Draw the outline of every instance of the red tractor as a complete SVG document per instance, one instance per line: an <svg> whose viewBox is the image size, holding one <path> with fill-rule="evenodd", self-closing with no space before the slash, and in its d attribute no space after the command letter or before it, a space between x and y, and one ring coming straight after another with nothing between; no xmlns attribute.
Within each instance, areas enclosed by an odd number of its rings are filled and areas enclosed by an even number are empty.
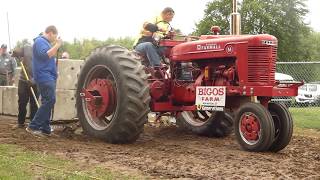
<svg viewBox="0 0 320 180"><path fill-rule="evenodd" d="M160 40L160 45L166 47L165 57L169 61L158 70L147 66L148 60L120 46L107 46L95 49L87 59L80 73L77 91L77 113L84 131L88 134L111 143L128 143L136 141L143 130L149 111L156 112L161 116L168 115L176 117L178 126L190 130L199 135L219 137L227 136L234 129L236 137L242 148L249 151L269 151L276 152L286 147L291 139L293 127L292 118L286 106L282 104L271 102L272 97L279 96L296 96L300 82L280 82L275 80L277 49L277 39L273 36L265 34L261 35L239 35L239 28L232 27L233 35L218 35L219 28L213 28L215 35L204 35L193 41L183 40L164 39ZM235 5L232 17L235 26L239 23Z"/></svg>

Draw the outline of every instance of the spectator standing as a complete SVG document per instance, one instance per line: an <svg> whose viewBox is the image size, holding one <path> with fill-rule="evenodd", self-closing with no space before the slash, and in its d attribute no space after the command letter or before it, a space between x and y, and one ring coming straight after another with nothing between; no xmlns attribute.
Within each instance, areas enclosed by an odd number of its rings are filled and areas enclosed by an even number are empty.
<svg viewBox="0 0 320 180"><path fill-rule="evenodd" d="M34 39L33 51L32 62L33 74L34 80L38 88L41 98L41 105L29 125L26 129L26 131L34 135L39 136L50 136L51 132L50 121L51 111L56 101L56 82L57 78L56 55L58 51L62 44L62 40L58 38L58 32L56 26L48 26L42 36L39 36Z"/></svg>
<svg viewBox="0 0 320 180"><path fill-rule="evenodd" d="M6 44L2 44L1 46L0 53L0 86L5 86L12 85L13 83L14 78L15 70L17 66L15 59L11 57L9 53L7 53L7 46Z"/></svg>

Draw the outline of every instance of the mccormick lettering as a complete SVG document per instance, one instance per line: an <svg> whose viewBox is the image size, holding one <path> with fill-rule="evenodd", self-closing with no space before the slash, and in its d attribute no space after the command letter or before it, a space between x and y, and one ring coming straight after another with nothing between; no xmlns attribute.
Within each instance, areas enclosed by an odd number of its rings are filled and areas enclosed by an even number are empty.
<svg viewBox="0 0 320 180"><path fill-rule="evenodd" d="M196 46L197 50L208 50L221 49L219 44L212 44L200 45L200 44Z"/></svg>

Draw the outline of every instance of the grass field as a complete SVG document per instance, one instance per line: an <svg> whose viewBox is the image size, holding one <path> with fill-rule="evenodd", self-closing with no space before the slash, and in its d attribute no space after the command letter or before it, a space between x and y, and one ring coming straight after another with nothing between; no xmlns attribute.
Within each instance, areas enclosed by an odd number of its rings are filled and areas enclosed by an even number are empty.
<svg viewBox="0 0 320 180"><path fill-rule="evenodd" d="M25 151L17 146L11 145L0 144L0 179L16 179L20 180L29 179L58 179L56 180L65 179L79 180L92 179L136 179L136 177L129 177L116 172L112 172L96 166L85 167L77 165L72 162L63 160L44 153L37 153L29 151Z"/></svg>
<svg viewBox="0 0 320 180"><path fill-rule="evenodd" d="M310 107L306 108L289 108L289 109L292 114L292 115L294 122L294 126L299 128L303 128L314 129L320 130L320 107Z"/></svg>

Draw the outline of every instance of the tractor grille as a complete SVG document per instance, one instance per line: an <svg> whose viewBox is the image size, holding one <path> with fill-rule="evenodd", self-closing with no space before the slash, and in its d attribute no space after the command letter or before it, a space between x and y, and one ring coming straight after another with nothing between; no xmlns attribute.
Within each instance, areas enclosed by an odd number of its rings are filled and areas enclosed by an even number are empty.
<svg viewBox="0 0 320 180"><path fill-rule="evenodd" d="M272 85L275 81L275 75L277 51L277 47L269 46L258 46L250 47L249 45L248 50L248 82L255 83L272 83Z"/></svg>

